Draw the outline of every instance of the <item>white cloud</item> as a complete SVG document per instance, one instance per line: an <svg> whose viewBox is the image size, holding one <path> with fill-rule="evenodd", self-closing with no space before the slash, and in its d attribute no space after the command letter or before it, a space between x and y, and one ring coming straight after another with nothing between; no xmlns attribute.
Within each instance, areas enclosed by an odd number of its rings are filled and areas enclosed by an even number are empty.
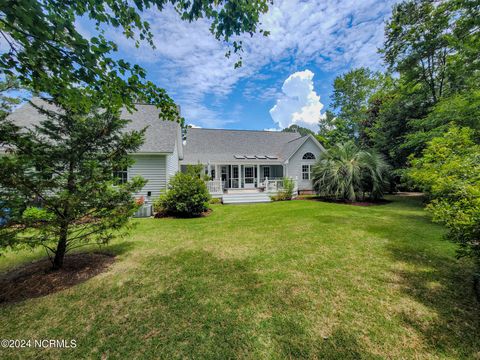
<svg viewBox="0 0 480 360"><path fill-rule="evenodd" d="M326 115L321 113L323 105L320 101L320 96L314 91L313 81L314 73L309 70L303 70L305 71L295 72L286 79L282 87L283 94L277 100L275 105L270 110L270 114L274 122L282 129L294 124L308 128L314 131L318 131L318 122Z"/></svg>

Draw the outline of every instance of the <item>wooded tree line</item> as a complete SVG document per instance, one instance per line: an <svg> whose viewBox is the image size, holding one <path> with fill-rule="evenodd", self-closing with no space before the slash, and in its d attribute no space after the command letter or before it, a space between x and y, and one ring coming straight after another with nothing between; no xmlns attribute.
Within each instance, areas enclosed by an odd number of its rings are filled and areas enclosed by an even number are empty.
<svg viewBox="0 0 480 360"><path fill-rule="evenodd" d="M480 40L479 36L480 8L478 1L462 0L434 1L428 0L405 1L394 6L385 28L385 43L380 51L384 58L387 70L383 72L362 68L354 69L336 78L333 85L332 105L333 111L328 111L326 119L321 121L317 138L327 146L351 140L363 147L374 148L384 155L396 173L395 184L401 188L407 189L412 187L407 178L401 176L409 166L411 156L419 157L430 140L446 133L452 125L472 128L477 139L480 128L480 94L479 85Z"/></svg>

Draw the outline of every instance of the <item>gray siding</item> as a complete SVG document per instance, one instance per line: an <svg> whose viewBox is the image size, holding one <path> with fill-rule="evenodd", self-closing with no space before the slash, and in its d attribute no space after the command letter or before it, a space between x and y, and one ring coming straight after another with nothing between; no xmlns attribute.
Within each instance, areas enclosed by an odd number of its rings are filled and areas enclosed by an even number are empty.
<svg viewBox="0 0 480 360"><path fill-rule="evenodd" d="M139 175L148 181L142 190L137 194L138 196L142 195L146 197L150 190L153 199L159 196L160 192L166 188L167 181L166 164L166 159L167 155L131 155L135 160L135 164L128 169L128 178L130 179L135 176Z"/></svg>
<svg viewBox="0 0 480 360"><path fill-rule="evenodd" d="M167 155L167 183L171 177L175 175L179 170L179 164L178 149L177 144L175 144L174 151L172 154Z"/></svg>
<svg viewBox="0 0 480 360"><path fill-rule="evenodd" d="M305 142L290 159L287 168L287 176L294 179L298 179L298 190L312 190L313 188L311 180L302 180L302 165L314 165L319 158L322 150L315 143L310 137ZM303 160L303 155L308 152L314 153L316 160Z"/></svg>

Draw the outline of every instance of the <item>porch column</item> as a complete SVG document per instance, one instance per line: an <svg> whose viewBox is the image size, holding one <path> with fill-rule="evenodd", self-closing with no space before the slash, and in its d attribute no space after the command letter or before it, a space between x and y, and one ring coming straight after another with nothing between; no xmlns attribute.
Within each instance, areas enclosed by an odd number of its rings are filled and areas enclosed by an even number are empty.
<svg viewBox="0 0 480 360"><path fill-rule="evenodd" d="M257 189L260 185L260 166L261 165L257 164Z"/></svg>
<svg viewBox="0 0 480 360"><path fill-rule="evenodd" d="M219 167L216 163L215 166L215 180L216 180L220 179L219 174L220 176L219 171Z"/></svg>
<svg viewBox="0 0 480 360"><path fill-rule="evenodd" d="M243 175L241 169L242 171L242 169L241 165L238 165L239 178L238 181L239 182L238 187L241 188L242 188L242 177Z"/></svg>
<svg viewBox="0 0 480 360"><path fill-rule="evenodd" d="M207 174L210 178L211 172L211 166L209 162L207 165Z"/></svg>

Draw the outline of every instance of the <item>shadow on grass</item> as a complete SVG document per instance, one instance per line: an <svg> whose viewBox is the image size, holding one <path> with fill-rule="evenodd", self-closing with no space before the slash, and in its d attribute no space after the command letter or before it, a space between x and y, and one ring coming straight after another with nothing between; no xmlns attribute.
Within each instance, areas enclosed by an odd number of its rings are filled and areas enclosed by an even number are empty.
<svg viewBox="0 0 480 360"><path fill-rule="evenodd" d="M123 241L116 243L98 247L93 247L93 252L96 249L97 252L103 252L111 254L116 256L121 255L122 255L131 251L134 247L134 242L130 241Z"/></svg>
<svg viewBox="0 0 480 360"><path fill-rule="evenodd" d="M408 265L404 269L394 271L398 277L402 292L434 312L435 316L430 319L421 318L413 312L404 311L399 315L404 323L422 336L426 344L442 354L464 358L475 358L479 356L480 346L480 305L476 300L473 290L472 269L471 264L466 261L459 261L453 258L439 256L429 251L424 251L421 255L414 247L395 244L389 248L394 259Z"/></svg>
<svg viewBox="0 0 480 360"><path fill-rule="evenodd" d="M294 294L288 291L288 286L281 284L274 286L270 283L264 283L254 270L254 265L247 260L217 258L206 251L181 251L167 257L156 256L149 258L139 272L144 274L145 279L154 279L159 276L165 277L161 284L167 284L167 288L155 289L155 283L147 282L142 285L151 311L146 324L141 325L145 328L143 349L162 349L162 358L204 358L213 359L242 358L327 358L356 359L361 358L369 352L360 344L355 335L342 328L335 331L326 340L313 332L312 326L304 309L311 299L303 295ZM146 350L145 356L154 355Z"/></svg>

